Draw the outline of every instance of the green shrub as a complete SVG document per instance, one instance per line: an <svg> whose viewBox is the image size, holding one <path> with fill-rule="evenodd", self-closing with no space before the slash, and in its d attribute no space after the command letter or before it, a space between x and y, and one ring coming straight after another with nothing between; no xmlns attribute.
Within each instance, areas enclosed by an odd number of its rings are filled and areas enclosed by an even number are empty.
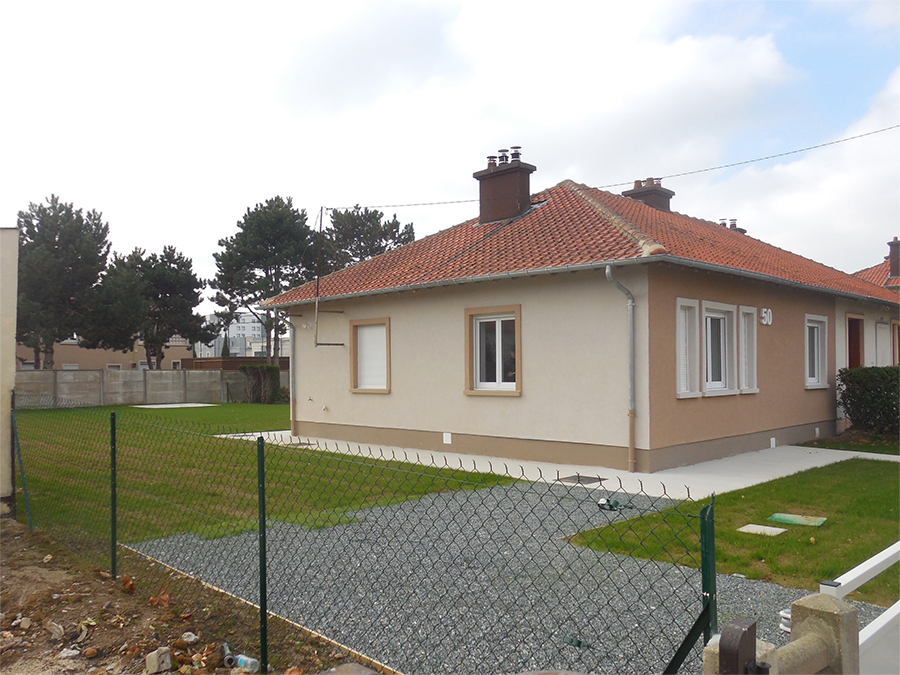
<svg viewBox="0 0 900 675"><path fill-rule="evenodd" d="M279 402L280 394L280 367L273 365L241 365L238 370L245 376L245 383L248 403L258 403L271 404Z"/></svg>
<svg viewBox="0 0 900 675"><path fill-rule="evenodd" d="M854 428L863 431L897 434L900 421L900 366L886 366L884 367L862 367L850 369L842 369L838 372L837 385L839 402Z"/></svg>

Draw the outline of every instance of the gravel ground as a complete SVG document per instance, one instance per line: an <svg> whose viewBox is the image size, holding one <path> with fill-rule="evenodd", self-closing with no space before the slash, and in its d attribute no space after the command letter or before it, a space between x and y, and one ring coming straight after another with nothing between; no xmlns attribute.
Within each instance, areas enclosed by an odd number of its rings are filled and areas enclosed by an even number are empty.
<svg viewBox="0 0 900 675"><path fill-rule="evenodd" d="M566 535L672 505L669 500L619 493L611 496L632 507L618 512L599 511L596 500L607 493L578 486L522 482L515 485L432 494L419 500L354 512L356 522L315 530L273 521L267 532L268 608L409 675L511 673L552 668L590 673L661 673L700 611L700 571L688 567L593 551L566 543ZM248 600L258 602L256 533L205 541L191 534L135 544L134 549ZM720 574L717 584L720 623L741 615L758 619L758 637L782 645L789 637L778 629L777 612L809 592ZM681 672L700 672L700 650L697 646ZM861 625L870 622L882 609L860 604ZM700 504L689 504L688 512L699 512Z"/></svg>

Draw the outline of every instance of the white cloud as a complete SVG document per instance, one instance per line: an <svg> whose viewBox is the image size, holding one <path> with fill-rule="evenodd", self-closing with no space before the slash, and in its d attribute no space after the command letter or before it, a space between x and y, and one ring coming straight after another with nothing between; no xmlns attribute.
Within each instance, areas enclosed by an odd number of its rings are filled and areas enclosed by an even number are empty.
<svg viewBox="0 0 900 675"><path fill-rule="evenodd" d="M749 166L718 183L711 177L688 181L673 202L674 208L715 220L721 217L736 218L750 235L850 273L879 263L887 253L886 241L896 235L900 214L900 163L900 128L883 133L825 147L774 163ZM900 72L898 68L875 100L867 115L847 128L838 138L846 138L894 125L900 108Z"/></svg>
<svg viewBox="0 0 900 675"><path fill-rule="evenodd" d="M158 3L148 6L93 2L6 3L0 9L0 90L5 94L0 135L0 220L10 226L17 211L53 192L83 208L101 210L110 223L114 249L179 247L203 276L212 276L218 239L231 235L246 209L275 195L290 196L314 218L321 206L375 205L472 199L478 196L472 173L484 167L484 156L515 143L524 146L524 159L538 166L531 185L537 190L567 178L598 185L668 174L789 149L803 115L819 113L793 86L809 76L781 52L779 3L631 2L423 2L396 0L389 4L350 0L338 3ZM670 181L676 209L702 217L737 217L754 235L815 258L861 247L849 270L879 261L889 227L896 227L896 142L885 134L773 164ZM455 206L383 209L427 234L477 214L477 204ZM868 114L833 137L896 123L896 76ZM895 19L879 3L853 5L879 36ZM822 12L830 31L843 28L847 5L839 12ZM833 236L854 240L815 248L831 229ZM840 227L856 222L850 236Z"/></svg>

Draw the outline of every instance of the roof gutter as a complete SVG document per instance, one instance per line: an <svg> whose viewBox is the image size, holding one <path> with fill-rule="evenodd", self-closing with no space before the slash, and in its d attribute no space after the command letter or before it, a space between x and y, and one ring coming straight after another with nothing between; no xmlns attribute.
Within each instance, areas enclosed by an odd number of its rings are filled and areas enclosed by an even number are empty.
<svg viewBox="0 0 900 675"><path fill-rule="evenodd" d="M360 292L325 296L319 299L329 301L342 300L409 291L413 291L491 281L579 272L605 270L608 266L617 267L654 262L666 262L676 265L733 275L810 291L821 292L845 298L896 305L900 303L878 298L792 281L761 273L679 257L666 253L634 258L630 258L545 268L500 273L473 277L418 283ZM316 303L316 297L301 300L270 305L264 300L260 306L282 309Z"/></svg>
<svg viewBox="0 0 900 675"><path fill-rule="evenodd" d="M628 472L636 472L635 429L636 416L635 399L635 330L634 313L635 303L633 293L614 278L612 265L606 265L605 272L607 280L616 286L627 298L627 314L629 349L629 408L628 413L629 427Z"/></svg>

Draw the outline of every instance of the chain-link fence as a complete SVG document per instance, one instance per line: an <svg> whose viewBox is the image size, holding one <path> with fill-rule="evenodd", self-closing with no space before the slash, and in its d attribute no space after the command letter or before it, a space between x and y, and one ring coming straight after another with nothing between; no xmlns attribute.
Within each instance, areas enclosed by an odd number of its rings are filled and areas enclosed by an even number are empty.
<svg viewBox="0 0 900 675"><path fill-rule="evenodd" d="M530 481L519 471L477 472L463 465L449 466L429 455L399 456L380 448L343 444L324 447L295 438L275 444L251 434L186 424L124 408L17 410L16 420L34 523L104 562L118 546L118 574L139 576L142 584L172 598L173 611L207 612L209 620L259 625L258 642L240 647L267 655L266 620L260 621L260 604L276 620L341 645L375 668L406 673L509 673L546 669L607 673L648 673L666 670L691 629L710 629L709 619L697 620L716 592L704 584L715 572L701 573L701 546L702 504L639 492L630 494L598 476L552 476ZM699 670L700 644L686 654L686 669ZM228 599L229 609L211 609L210 595Z"/></svg>

